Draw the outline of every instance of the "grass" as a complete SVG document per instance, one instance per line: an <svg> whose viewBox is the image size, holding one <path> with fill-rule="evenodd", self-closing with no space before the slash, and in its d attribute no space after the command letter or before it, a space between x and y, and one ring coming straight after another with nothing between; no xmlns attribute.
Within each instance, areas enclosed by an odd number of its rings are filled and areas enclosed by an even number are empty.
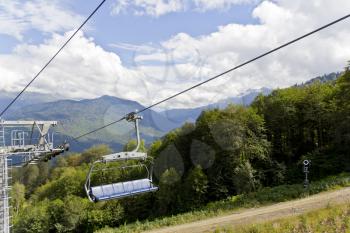
<svg viewBox="0 0 350 233"><path fill-rule="evenodd" d="M249 226L245 226L236 228L228 228L218 229L213 233L281 233L279 232L288 233L302 233L325 232L350 233L350 205L337 205L339 206L328 207L324 209L316 211L311 212L307 214L302 215L298 217L293 217L262 224L257 224Z"/></svg>
<svg viewBox="0 0 350 233"><path fill-rule="evenodd" d="M169 217L160 218L153 221L143 221L121 226L117 229L107 228L97 231L97 233L122 233L141 232L164 227L178 225L219 216L231 213L240 209L256 207L302 198L325 191L335 190L344 187L350 187L350 174L339 174L341 175L329 177L323 180L311 183L309 190L306 192L302 185L297 184L295 185L285 185L269 188L270 187L263 188L257 192L230 197L228 199L208 204L200 210L190 212Z"/></svg>

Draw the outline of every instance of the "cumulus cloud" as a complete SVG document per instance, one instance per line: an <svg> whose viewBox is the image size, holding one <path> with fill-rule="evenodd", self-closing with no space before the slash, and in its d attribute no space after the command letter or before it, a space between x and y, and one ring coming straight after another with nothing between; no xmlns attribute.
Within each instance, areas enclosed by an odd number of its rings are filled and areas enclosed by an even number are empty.
<svg viewBox="0 0 350 233"><path fill-rule="evenodd" d="M259 23L243 25L239 24L230 24L219 27L217 31L210 34L196 37L183 33L178 34L156 46L148 45L135 45L116 43L112 46L127 50L135 49L134 66L126 67L116 53L110 52L98 45L92 38L88 38L81 32L35 83L30 90L48 93L55 92L70 98L91 98L107 94L137 101L145 105L151 104L218 74L262 53L335 19L347 14L350 7L350 0L341 0L336 4L331 0L293 0L276 0L259 3L252 13ZM348 20L313 36L275 54L258 61L175 99L161 107L194 107L204 105L242 93L249 89L286 87L326 73L342 70L349 58L350 48L348 41L350 33ZM0 90L20 90L40 68L62 43L67 35L54 34L52 38L39 45L24 44L17 46L13 54L0 55L0 71L1 75Z"/></svg>
<svg viewBox="0 0 350 233"><path fill-rule="evenodd" d="M193 37L182 32L162 43L163 49L169 53L174 62L172 68L177 70L177 80L180 87L184 82L189 85L218 74L273 48L304 34L324 24L348 14L350 7L350 1L342 0L336 4L330 0L321 1L317 0L306 1L300 0L293 1L281 0L274 1L264 1L255 8L252 14L259 22L259 24L249 25L232 24L221 26L215 33L198 37ZM189 100L200 103L211 102L243 92L249 89L267 87L273 88L284 87L300 83L322 74L341 70L349 59L350 47L347 42L350 35L349 20L348 20L302 41L277 53L227 75L219 80L198 89L180 101ZM143 62L156 60L163 61L160 52L137 56L136 59ZM344 6L340 8L338 4Z"/></svg>
<svg viewBox="0 0 350 233"><path fill-rule="evenodd" d="M116 95L114 86L118 83L126 86L133 85L137 82L137 78L142 78L133 71L123 67L122 63L118 55L108 52L94 42L92 38L86 38L81 31L77 36L56 59L52 64L31 87L31 91L35 91L47 93L58 93L69 98L93 98L105 94ZM14 53L10 55L0 55L0 70L1 76L0 89L7 91L18 91L32 78L33 74L37 73L50 56L55 53L71 32L64 35L54 34L52 38L40 45L34 45L24 44L17 46ZM126 93L124 97L132 99L133 97ZM121 87L121 92L125 89Z"/></svg>
<svg viewBox="0 0 350 233"><path fill-rule="evenodd" d="M44 32L58 32L70 30L78 25L82 21L81 17L60 7L56 0L55 1L35 0L28 1L12 0L0 0L0 34L6 34L14 37L19 40L21 40L25 32L29 30L34 29Z"/></svg>

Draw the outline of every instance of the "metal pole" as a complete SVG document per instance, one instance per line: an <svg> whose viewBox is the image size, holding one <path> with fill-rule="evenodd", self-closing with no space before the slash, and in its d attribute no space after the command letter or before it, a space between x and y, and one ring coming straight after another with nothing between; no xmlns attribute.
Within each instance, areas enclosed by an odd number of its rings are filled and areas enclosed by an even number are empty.
<svg viewBox="0 0 350 233"><path fill-rule="evenodd" d="M309 172L310 161L308 160L304 160L303 162L304 168L303 170L305 174L304 187L304 188L308 190L309 188L309 180L308 176Z"/></svg>

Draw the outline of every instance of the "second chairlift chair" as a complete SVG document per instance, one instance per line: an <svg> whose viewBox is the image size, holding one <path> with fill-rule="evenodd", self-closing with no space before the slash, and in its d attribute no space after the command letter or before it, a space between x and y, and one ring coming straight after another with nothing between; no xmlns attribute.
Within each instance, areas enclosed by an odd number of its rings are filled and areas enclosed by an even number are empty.
<svg viewBox="0 0 350 233"><path fill-rule="evenodd" d="M87 176L85 184L85 190L88 196L89 200L93 202L104 201L129 197L145 193L154 192L158 190L158 187L154 186L152 178L152 168L151 172L144 163L147 158L147 153L138 152L141 144L139 128L139 121L143 118L133 113L127 116L126 119L129 122L134 122L136 132L137 140L137 146L133 151L129 152L122 152L114 154L103 156L101 160L95 161L92 165ZM145 167L148 173L147 178L144 179L134 180L109 184L105 184L96 186L91 186L91 176L97 164L104 164L116 162L121 161L127 161L129 160L135 160L143 162L138 165L128 166L120 166L121 169L127 168L140 167Z"/></svg>

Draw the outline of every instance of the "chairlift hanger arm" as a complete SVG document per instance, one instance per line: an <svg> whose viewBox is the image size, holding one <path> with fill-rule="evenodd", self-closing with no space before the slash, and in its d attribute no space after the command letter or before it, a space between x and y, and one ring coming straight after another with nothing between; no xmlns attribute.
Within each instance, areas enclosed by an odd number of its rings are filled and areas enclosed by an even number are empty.
<svg viewBox="0 0 350 233"><path fill-rule="evenodd" d="M139 124L139 120L143 118L141 116L140 118L136 118L134 121L136 133L137 140L137 144L136 148L131 152L138 152L139 148L140 150L141 142L140 135Z"/></svg>
<svg viewBox="0 0 350 233"><path fill-rule="evenodd" d="M142 152L138 152L141 145L140 133L139 128L139 120L143 120L142 116L135 115L137 114L135 113L130 113L132 114L128 114L125 118L128 122L134 122L137 140L137 145L136 147L133 151L129 152L121 152L103 156L101 162L112 162L116 161L135 160L144 160L147 158L147 154Z"/></svg>
<svg viewBox="0 0 350 233"><path fill-rule="evenodd" d="M131 152L138 152L139 149L141 145L140 133L139 126L139 121L143 119L143 117L138 115L134 112L127 114L125 118L128 122L134 122L135 129L136 133L137 141L137 145L135 149Z"/></svg>

